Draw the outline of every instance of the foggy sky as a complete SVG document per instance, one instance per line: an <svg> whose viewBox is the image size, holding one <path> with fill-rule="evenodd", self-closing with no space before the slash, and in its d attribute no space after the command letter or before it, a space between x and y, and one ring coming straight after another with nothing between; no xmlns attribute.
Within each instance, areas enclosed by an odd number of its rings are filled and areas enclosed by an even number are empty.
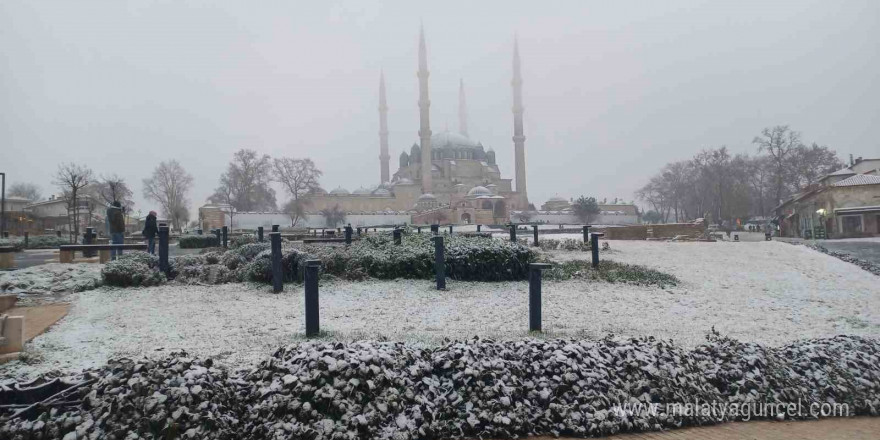
<svg viewBox="0 0 880 440"><path fill-rule="evenodd" d="M880 1L703 2L524 2L315 2L269 1L254 2L42 1L8 0L0 2L0 169L7 172L7 185L20 181L37 183L46 195L58 190L50 183L59 161L87 163L99 174L124 175L135 191L136 211L158 208L142 197L141 182L162 159L178 159L197 181L190 197L192 212L211 194L234 151L247 147L274 156L311 157L325 174L320 183L327 190L379 184L378 77L383 68L388 89L391 171L396 171L398 155L418 140L417 38L420 21L424 23L428 51L432 131L458 130L457 102L459 78L465 81L470 136L495 149L503 177L513 178L511 63L514 32L518 34L523 66L527 178L530 200L538 205L554 195L633 199L633 193L665 162L689 158L703 148L726 145L734 152L756 152L751 140L763 127L787 123L803 133L804 141L828 145L842 155L880 156ZM279 189L279 204L288 198Z"/></svg>

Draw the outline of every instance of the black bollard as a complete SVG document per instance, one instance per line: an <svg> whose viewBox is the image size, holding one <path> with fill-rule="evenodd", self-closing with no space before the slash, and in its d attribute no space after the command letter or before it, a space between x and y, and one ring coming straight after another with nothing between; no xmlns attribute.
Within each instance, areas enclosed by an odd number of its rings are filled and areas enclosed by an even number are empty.
<svg viewBox="0 0 880 440"><path fill-rule="evenodd" d="M222 234L220 228L212 230L215 236L217 241L216 246L220 246L222 242Z"/></svg>
<svg viewBox="0 0 880 440"><path fill-rule="evenodd" d="M166 276L170 274L169 255L169 227L163 224L158 227L159 246L158 244L159 252L159 265L160 271L164 272Z"/></svg>
<svg viewBox="0 0 880 440"><path fill-rule="evenodd" d="M3 231L2 236L3 234L3 238L9 238L9 232L7 231Z"/></svg>
<svg viewBox="0 0 880 440"><path fill-rule="evenodd" d="M196 229L197 235L203 235L203 230L200 228Z"/></svg>
<svg viewBox="0 0 880 440"><path fill-rule="evenodd" d="M443 290L446 288L445 275L444 246L444 238L439 235L432 237L435 244L435 272L436 286L437 290Z"/></svg>
<svg viewBox="0 0 880 440"><path fill-rule="evenodd" d="M89 245L94 244L94 239L96 235L94 232L94 228L90 227L87 227L83 235L83 245ZM95 251L87 250L83 252L83 257L90 258L95 256Z"/></svg>
<svg viewBox="0 0 880 440"><path fill-rule="evenodd" d="M24 247L27 248L29 247L29 233L30 232L26 231L24 233Z"/></svg>
<svg viewBox="0 0 880 440"><path fill-rule="evenodd" d="M393 236L394 244L396 245L400 245L401 243L401 230L399 229L394 229L393 232Z"/></svg>
<svg viewBox="0 0 880 440"><path fill-rule="evenodd" d="M449 225L449 234L451 235L453 232L453 225Z"/></svg>
<svg viewBox="0 0 880 440"><path fill-rule="evenodd" d="M437 224L432 224L431 227L431 231L433 235L438 235L439 233L439 225Z"/></svg>
<svg viewBox="0 0 880 440"><path fill-rule="evenodd" d="M591 233L591 243L592 265L593 268L597 268L599 264L599 246L598 241L599 237L604 236L604 233Z"/></svg>
<svg viewBox="0 0 880 440"><path fill-rule="evenodd" d="M342 235L342 230L341 228L337 228L337 236Z"/></svg>
<svg viewBox="0 0 880 440"><path fill-rule="evenodd" d="M63 233L59 230L56 230L56 234L58 238L59 237L60 238L62 234Z"/></svg>
<svg viewBox="0 0 880 440"><path fill-rule="evenodd" d="M278 232L269 233L271 245L272 278L273 292L276 293L283 291L283 275L281 249L281 234Z"/></svg>
<svg viewBox="0 0 880 440"><path fill-rule="evenodd" d="M360 237L362 234L362 229L361 227L357 227L356 232L357 232L357 236Z"/></svg>
<svg viewBox="0 0 880 440"><path fill-rule="evenodd" d="M538 232L538 226L536 225L532 225L533 229L533 245L536 247L540 246L539 245Z"/></svg>
<svg viewBox="0 0 880 440"><path fill-rule="evenodd" d="M272 227L272 232L280 232L279 227L280 229L280 225L276 224L273 224Z"/></svg>
<svg viewBox="0 0 880 440"><path fill-rule="evenodd" d="M374 227L373 232L377 232L377 228L375 228Z"/></svg>
<svg viewBox="0 0 880 440"><path fill-rule="evenodd" d="M223 248L228 248L228 226L223 226L222 229L222 244Z"/></svg>
<svg viewBox="0 0 880 440"><path fill-rule="evenodd" d="M517 241L516 230L516 225L512 223L510 225L509 223L510 233L510 240L511 242L515 242Z"/></svg>
<svg viewBox="0 0 880 440"><path fill-rule="evenodd" d="M318 283L320 260L307 260L305 267L305 278L304 282L305 296L305 316L306 336L309 337L317 336L320 332L319 319L319 298Z"/></svg>
<svg viewBox="0 0 880 440"><path fill-rule="evenodd" d="M259 226L257 230L258 242L263 242L264 240L264 228L263 226Z"/></svg>
<svg viewBox="0 0 880 440"><path fill-rule="evenodd" d="M348 224L345 228L345 244L350 245L352 241L352 227Z"/></svg>
<svg viewBox="0 0 880 440"><path fill-rule="evenodd" d="M530 263L529 268L529 331L536 332L540 332L542 328L541 294L542 270L552 267L547 263Z"/></svg>
<svg viewBox="0 0 880 440"><path fill-rule="evenodd" d="M421 228L419 225L417 228L417 231L420 235L421 233Z"/></svg>
<svg viewBox="0 0 880 440"><path fill-rule="evenodd" d="M325 237L325 229L322 229L321 233L321 237Z"/></svg>
<svg viewBox="0 0 880 440"><path fill-rule="evenodd" d="M479 223L477 226L477 232L481 232L481 226Z"/></svg>
<svg viewBox="0 0 880 440"><path fill-rule="evenodd" d="M589 230L591 226L589 225L584 225L583 228L583 242L585 243L589 243Z"/></svg>

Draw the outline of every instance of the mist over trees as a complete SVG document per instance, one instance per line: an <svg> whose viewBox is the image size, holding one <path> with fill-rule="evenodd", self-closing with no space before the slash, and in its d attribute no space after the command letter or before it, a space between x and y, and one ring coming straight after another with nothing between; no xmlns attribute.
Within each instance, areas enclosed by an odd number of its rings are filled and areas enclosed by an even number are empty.
<svg viewBox="0 0 880 440"><path fill-rule="evenodd" d="M10 196L22 197L33 203L34 202L39 201L42 195L41 191L37 185L30 183L19 182L13 184L8 188L7 193Z"/></svg>
<svg viewBox="0 0 880 440"><path fill-rule="evenodd" d="M698 218L709 218L714 222L759 216L765 217L772 214L771 210L785 199L817 183L821 177L844 166L833 149L813 143L807 147L801 140L801 134L784 125L764 129L753 141L757 148L757 155L740 154L732 155L725 146L701 151L691 159L667 164L642 187L636 193L637 197L651 205L651 210L657 212L660 222L692 220Z"/></svg>
<svg viewBox="0 0 880 440"><path fill-rule="evenodd" d="M149 178L143 180L143 197L156 201L162 206L164 215L170 220L174 229L181 230L182 226L188 219L189 215L187 207L188 203L188 194L193 184L193 177L175 160L169 160L160 163Z"/></svg>

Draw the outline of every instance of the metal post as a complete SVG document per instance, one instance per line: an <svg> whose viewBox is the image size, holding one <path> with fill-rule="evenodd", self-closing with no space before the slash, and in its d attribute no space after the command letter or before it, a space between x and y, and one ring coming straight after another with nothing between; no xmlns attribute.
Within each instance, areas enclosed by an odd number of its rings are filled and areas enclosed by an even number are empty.
<svg viewBox="0 0 880 440"><path fill-rule="evenodd" d="M532 225L533 229L533 241L534 241L533 245L536 247L540 246L539 245L538 232L538 225Z"/></svg>
<svg viewBox="0 0 880 440"><path fill-rule="evenodd" d="M592 265L593 268L597 268L599 265L599 246L598 241L599 237L604 236L604 233L591 233L591 243Z"/></svg>
<svg viewBox="0 0 880 440"><path fill-rule="evenodd" d="M2 178L2 189L0 189L0 230L5 231L6 227L6 209L5 202L6 204L5 191L5 172L0 172L0 178Z"/></svg>
<svg viewBox="0 0 880 440"><path fill-rule="evenodd" d="M305 267L305 278L304 282L305 296L305 315L306 337L312 337L316 336L320 333L319 318L319 294L318 281L320 264L320 260L307 260Z"/></svg>
<svg viewBox="0 0 880 440"><path fill-rule="evenodd" d="M439 233L439 225L437 224L432 224L431 227L431 231L433 235L438 235Z"/></svg>
<svg viewBox="0 0 880 440"><path fill-rule="evenodd" d="M444 248L444 240L443 236L437 235L432 238L435 244L435 272L436 286L437 290L443 290L446 288L445 273Z"/></svg>
<svg viewBox="0 0 880 440"><path fill-rule="evenodd" d="M394 229L393 232L393 236L394 244L396 245L400 245L401 243L401 230L399 229Z"/></svg>
<svg viewBox="0 0 880 440"><path fill-rule="evenodd" d="M9 238L9 231L2 231L2 234L3 238Z"/></svg>
<svg viewBox="0 0 880 440"><path fill-rule="evenodd" d="M361 227L357 227L356 232L357 232L357 236L360 237L362 234L362 229Z"/></svg>
<svg viewBox="0 0 880 440"><path fill-rule="evenodd" d="M272 232L280 232L279 229L280 225L274 224L272 226Z"/></svg>
<svg viewBox="0 0 880 440"><path fill-rule="evenodd" d="M258 242L263 242L264 240L264 228L263 226L259 226L257 229L257 234Z"/></svg>
<svg viewBox="0 0 880 440"><path fill-rule="evenodd" d="M166 276L170 274L170 266L168 261L169 257L169 226L163 224L158 227L159 247L159 265L160 271L164 272Z"/></svg>
<svg viewBox="0 0 880 440"><path fill-rule="evenodd" d="M26 231L24 233L24 247L27 248L29 247L29 233L30 232Z"/></svg>
<svg viewBox="0 0 880 440"><path fill-rule="evenodd" d="M541 295L542 271L552 266L546 263L531 263L529 267L529 331L538 332L542 330L542 326Z"/></svg>
<svg viewBox="0 0 880 440"><path fill-rule="evenodd" d="M346 225L348 226L345 226L345 244L350 245L352 241L352 228L350 225Z"/></svg>
<svg viewBox="0 0 880 440"><path fill-rule="evenodd" d="M477 224L477 232L481 232L481 225L479 224Z"/></svg>
<svg viewBox="0 0 880 440"><path fill-rule="evenodd" d="M87 227L83 235L83 245L89 245L94 244L93 240L96 235L94 232L94 228L90 227ZM83 251L83 256L87 258L94 257L96 252L90 250Z"/></svg>
<svg viewBox="0 0 880 440"><path fill-rule="evenodd" d="M59 236L59 239L62 235L62 232L60 230L56 230L56 234L58 238Z"/></svg>
<svg viewBox="0 0 880 440"><path fill-rule="evenodd" d="M228 248L228 226L223 226L222 229L222 244L223 248Z"/></svg>
<svg viewBox="0 0 880 440"><path fill-rule="evenodd" d="M283 289L283 275L281 249L281 234L278 232L273 232L269 234L271 245L272 278L273 290L274 293L280 293Z"/></svg>
<svg viewBox="0 0 880 440"><path fill-rule="evenodd" d="M325 229L322 228L321 235L321 237L325 237Z"/></svg>
<svg viewBox="0 0 880 440"><path fill-rule="evenodd" d="M591 226L589 225L584 225L583 228L583 242L585 243L589 243L589 230Z"/></svg>
<svg viewBox="0 0 880 440"><path fill-rule="evenodd" d="M449 234L451 235L453 232L453 225L449 225Z"/></svg>
<svg viewBox="0 0 880 440"><path fill-rule="evenodd" d="M213 232L216 237L217 242L216 246L221 246L222 242L222 234L220 229L218 228L219 229L214 229Z"/></svg>
<svg viewBox="0 0 880 440"><path fill-rule="evenodd" d="M509 223L510 233L510 240L511 242L515 242L517 241L516 230L516 225L512 223L510 225Z"/></svg>

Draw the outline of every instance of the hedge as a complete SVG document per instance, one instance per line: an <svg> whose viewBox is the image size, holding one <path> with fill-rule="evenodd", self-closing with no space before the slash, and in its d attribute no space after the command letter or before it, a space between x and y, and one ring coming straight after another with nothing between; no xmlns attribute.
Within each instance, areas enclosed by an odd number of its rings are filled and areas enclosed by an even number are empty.
<svg viewBox="0 0 880 440"><path fill-rule="evenodd" d="M180 236L178 247L184 249L193 249L215 247L220 245L220 244L215 235L186 235L181 237Z"/></svg>

